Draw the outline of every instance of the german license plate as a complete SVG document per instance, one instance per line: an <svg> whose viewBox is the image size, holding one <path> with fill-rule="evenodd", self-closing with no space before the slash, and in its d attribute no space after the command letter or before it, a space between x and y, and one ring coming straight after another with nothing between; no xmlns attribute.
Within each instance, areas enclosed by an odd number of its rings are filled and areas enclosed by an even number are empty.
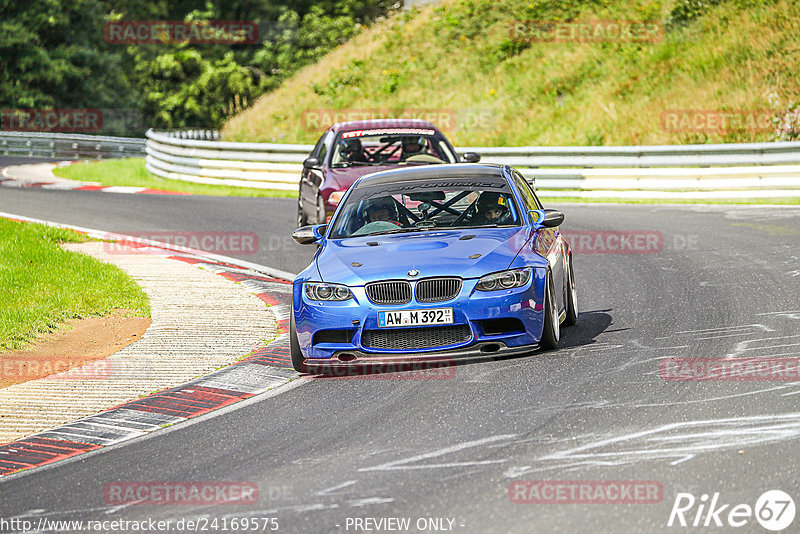
<svg viewBox="0 0 800 534"><path fill-rule="evenodd" d="M436 309L404 310L394 311L378 311L378 327L384 327L411 326L423 326L449 324L453 323L453 308L438 308Z"/></svg>

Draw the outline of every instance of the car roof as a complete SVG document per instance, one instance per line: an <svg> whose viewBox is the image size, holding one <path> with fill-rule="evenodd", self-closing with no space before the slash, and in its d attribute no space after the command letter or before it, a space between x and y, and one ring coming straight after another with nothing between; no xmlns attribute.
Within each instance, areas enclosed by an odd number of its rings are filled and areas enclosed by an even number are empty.
<svg viewBox="0 0 800 534"><path fill-rule="evenodd" d="M331 126L331 130L335 132L365 129L394 128L421 128L432 129L438 132L438 128L428 121L420 119L372 119L366 120L348 121L336 123Z"/></svg>
<svg viewBox="0 0 800 534"><path fill-rule="evenodd" d="M367 182L372 185L403 181L449 178L480 177L489 177L505 178L510 169L507 165L484 163L462 163L460 164L436 164L387 170L365 175L359 179L358 184L363 185Z"/></svg>

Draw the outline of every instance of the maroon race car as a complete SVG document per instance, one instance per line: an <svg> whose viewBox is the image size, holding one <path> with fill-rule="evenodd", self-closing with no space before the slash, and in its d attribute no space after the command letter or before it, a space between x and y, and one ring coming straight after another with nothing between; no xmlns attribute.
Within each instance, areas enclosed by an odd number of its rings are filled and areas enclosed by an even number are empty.
<svg viewBox="0 0 800 534"><path fill-rule="evenodd" d="M325 223L334 212L345 191L362 175L401 166L438 164L459 162L459 157L451 144L439 130L428 121L416 119L379 119L373 120L340 122L333 125L323 134L304 163L299 188L297 219L298 226ZM478 162L481 155L466 152L460 160L464 162Z"/></svg>

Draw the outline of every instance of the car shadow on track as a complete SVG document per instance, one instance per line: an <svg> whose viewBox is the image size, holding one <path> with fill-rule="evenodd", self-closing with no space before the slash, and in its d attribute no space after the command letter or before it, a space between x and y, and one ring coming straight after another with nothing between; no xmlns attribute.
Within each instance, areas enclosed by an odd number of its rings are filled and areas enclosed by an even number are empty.
<svg viewBox="0 0 800 534"><path fill-rule="evenodd" d="M547 351L540 349L528 353L504 356L500 355L488 358L473 359L457 363L479 363L483 361L499 361L530 357L534 355L549 355L558 356L559 351L592 345L597 342L596 338L608 329L612 322L611 309L585 311L581 313L576 324L568 327L561 326L561 338L556 349Z"/></svg>
<svg viewBox="0 0 800 534"><path fill-rule="evenodd" d="M612 322L611 309L583 312L581 313L576 324L565 328L562 324L561 335L561 339L556 350L584 346L596 343L596 339L601 333L606 332ZM627 330L627 328L614 330L616 331Z"/></svg>
<svg viewBox="0 0 800 534"><path fill-rule="evenodd" d="M582 312L576 325L564 328L562 324L561 339L556 350L549 351L535 350L525 353L509 355L490 355L466 358L416 361L389 363L357 363L338 366L329 366L319 367L305 376L312 379L362 378L382 376L387 379L396 377L438 379L449 378L457 366L516 359L539 355L551 354L556 357L561 350L587 346L596 343L596 338L608 329L612 322L611 309Z"/></svg>

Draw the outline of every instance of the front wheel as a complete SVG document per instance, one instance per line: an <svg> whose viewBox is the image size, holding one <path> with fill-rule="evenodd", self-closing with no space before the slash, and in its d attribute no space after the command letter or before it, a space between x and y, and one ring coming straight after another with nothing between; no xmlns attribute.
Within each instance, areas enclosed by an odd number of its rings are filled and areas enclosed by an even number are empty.
<svg viewBox="0 0 800 534"><path fill-rule="evenodd" d="M298 372L303 373L307 373L307 368L304 362L304 357L300 348L295 327L294 313L292 310L290 318L290 351L293 368Z"/></svg>
<svg viewBox="0 0 800 534"><path fill-rule="evenodd" d="M297 227L299 228L308 224L308 221L305 213L303 207L302 199L298 198L297 215Z"/></svg>
<svg viewBox="0 0 800 534"><path fill-rule="evenodd" d="M320 194L317 198L316 217L316 224L326 224L326 217L325 204L324 200Z"/></svg>
<svg viewBox="0 0 800 534"><path fill-rule="evenodd" d="M576 324L578 317L578 307L577 294L575 284L574 270L572 262L572 256L570 255L568 263L568 279L566 301L566 317L564 323L567 327Z"/></svg>
<svg viewBox="0 0 800 534"><path fill-rule="evenodd" d="M560 327L556 296L553 287L551 274L549 272L546 278L545 287L544 320L542 335L539 345L542 350L552 350L556 348L560 338Z"/></svg>

